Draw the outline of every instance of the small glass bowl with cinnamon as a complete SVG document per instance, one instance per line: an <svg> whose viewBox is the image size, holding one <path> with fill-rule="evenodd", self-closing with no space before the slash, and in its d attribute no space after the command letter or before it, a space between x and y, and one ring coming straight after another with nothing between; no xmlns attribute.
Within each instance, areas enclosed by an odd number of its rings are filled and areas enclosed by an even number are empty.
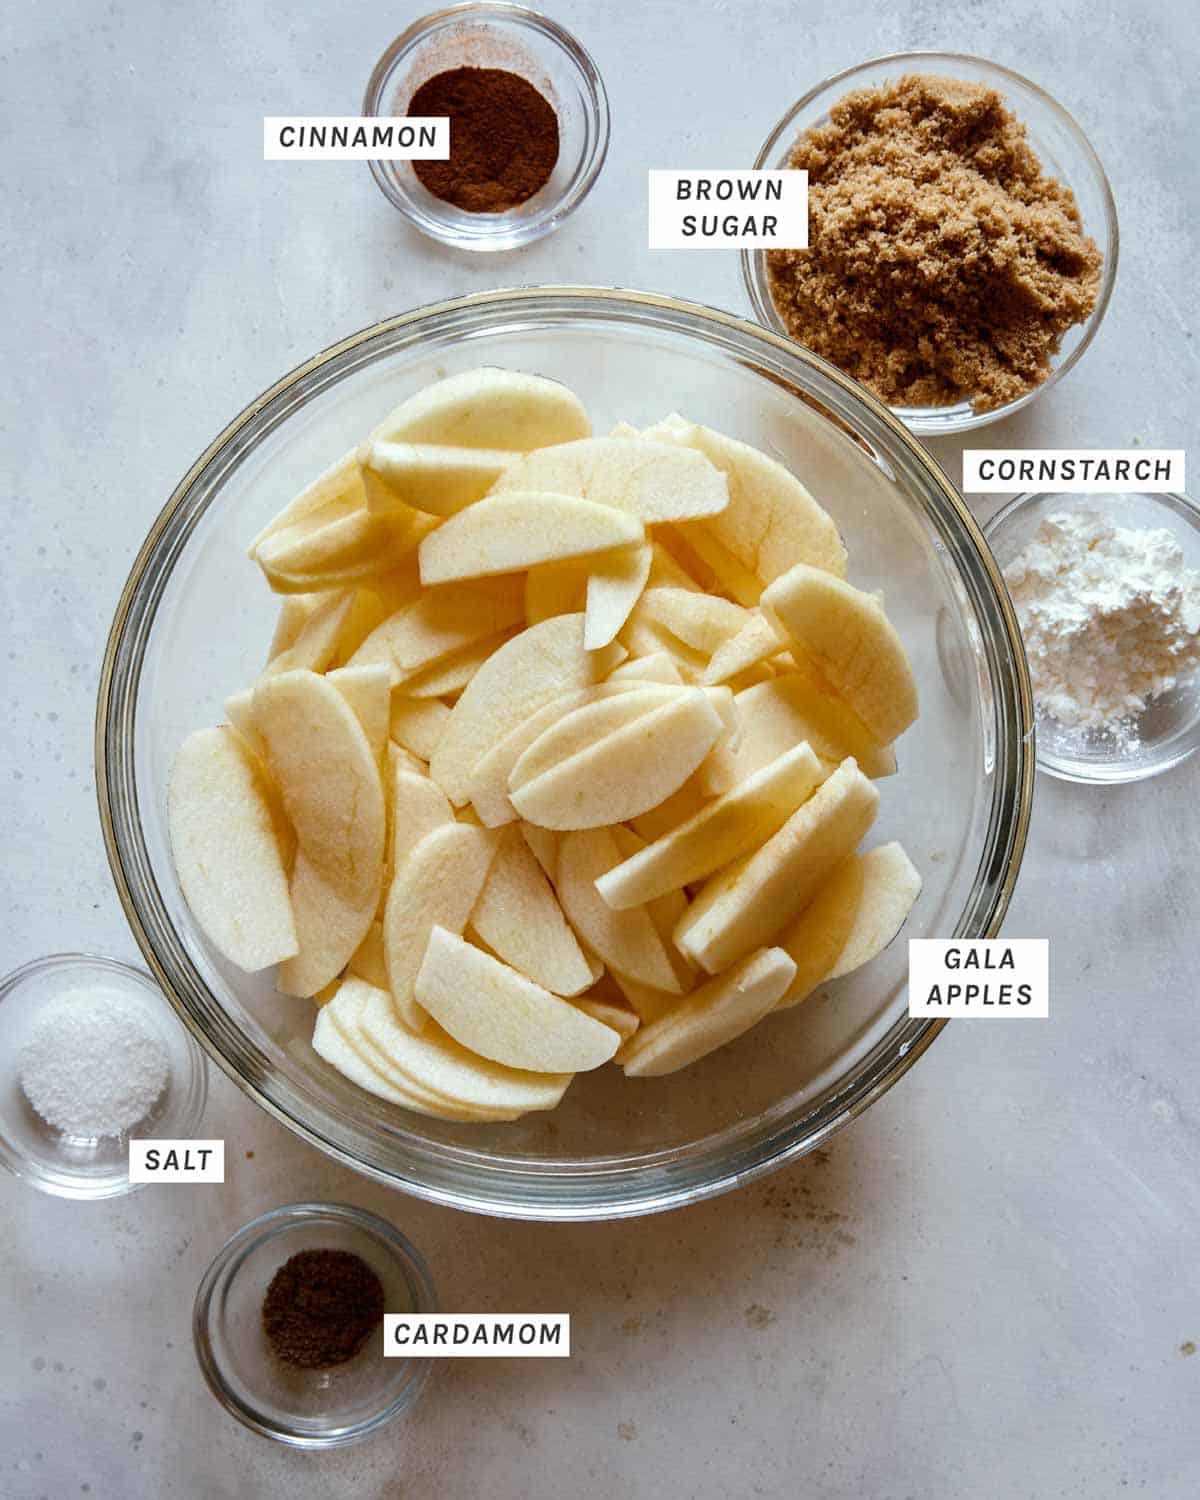
<svg viewBox="0 0 1200 1500"><path fill-rule="evenodd" d="M545 162L545 141L537 141L543 169L534 168L534 181L544 178L529 195L528 174L519 174L514 191L499 191L487 206L461 206L470 195L454 190L430 191L433 175L420 162L371 160L369 167L382 193L421 233L456 248L479 252L517 249L550 233L583 202L604 163L609 141L609 108L603 81L589 54L563 27L532 9L509 3L465 3L448 7L419 19L392 42L375 65L366 89L362 114L387 117L433 113L424 102L442 77L463 70L491 70L517 78L495 80L503 87L529 85L550 108L557 123L558 147L552 166ZM482 106L488 103L475 78L467 77ZM451 114L451 166L455 165L455 125Z"/></svg>
<svg viewBox="0 0 1200 1500"><path fill-rule="evenodd" d="M1059 381L1078 362L1098 331L1112 292L1118 260L1118 229L1115 205L1106 174L1092 146L1071 114L1037 84L1001 65L966 55L922 51L881 56L833 75L804 94L774 126L753 165L757 169L784 169L793 165L793 152L806 133L831 124L831 110L854 91L881 89L913 74L983 86L1000 94L1004 108L1025 128L1027 143L1039 159L1044 175L1057 180L1073 193L1083 234L1093 239L1102 261L1094 303L1086 317L1067 329L1049 356L1046 376L1005 400L991 403L965 395L942 404L905 404L872 391L912 432L925 437L949 436L983 426L1018 412ZM741 251L743 281L756 318L768 328L804 343L803 331L789 325L773 288L770 257L778 253L759 249Z"/></svg>

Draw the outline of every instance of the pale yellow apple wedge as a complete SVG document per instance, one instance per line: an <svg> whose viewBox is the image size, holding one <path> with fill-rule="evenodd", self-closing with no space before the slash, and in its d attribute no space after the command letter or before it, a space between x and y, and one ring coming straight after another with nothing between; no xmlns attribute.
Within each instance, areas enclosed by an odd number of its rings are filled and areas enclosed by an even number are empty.
<svg viewBox="0 0 1200 1500"><path fill-rule="evenodd" d="M754 616L741 606L718 596L702 594L680 588L655 587L647 589L642 597L640 608L643 615L661 625L693 649L709 657L745 629Z"/></svg>
<svg viewBox="0 0 1200 1500"><path fill-rule="evenodd" d="M796 963L796 973L779 1003L779 1008L789 1007L801 1002L829 978L853 928L863 892L863 860L855 854L835 868L793 925L780 934L778 941Z"/></svg>
<svg viewBox="0 0 1200 1500"><path fill-rule="evenodd" d="M527 823L519 823L519 828L525 843L552 884L556 882L558 854L558 834Z"/></svg>
<svg viewBox="0 0 1200 1500"><path fill-rule="evenodd" d="M496 848L495 838L488 831L465 824L455 823L431 829L395 869L383 917L383 936L389 988L401 1019L418 1030L424 1020L414 999L414 985L432 929L436 926L458 933L463 930L485 882Z"/></svg>
<svg viewBox="0 0 1200 1500"><path fill-rule="evenodd" d="M796 918L834 868L853 851L874 820L879 792L850 759L843 763L763 846L711 877L697 894L675 933L677 945L710 973L718 973L771 939Z"/></svg>
<svg viewBox="0 0 1200 1500"><path fill-rule="evenodd" d="M335 659L343 631L352 612L355 596L353 589L328 592L322 596L322 602L314 608L303 623L292 643L271 658L264 670L264 677L297 670L324 672Z"/></svg>
<svg viewBox="0 0 1200 1500"><path fill-rule="evenodd" d="M520 571L540 564L642 544L645 533L641 521L611 507L570 496L518 491L492 495L449 518L422 540L418 552L422 580L426 585Z"/></svg>
<svg viewBox="0 0 1200 1500"><path fill-rule="evenodd" d="M505 578L481 580L427 589L380 624L361 644L350 664L385 663L391 667L393 684L401 684L433 665L474 644L523 621L522 590L519 581Z"/></svg>
<svg viewBox="0 0 1200 1500"><path fill-rule="evenodd" d="M516 826L510 825L500 832L498 848L482 890L470 914L470 927L496 956L552 993L562 996L578 996L594 982L591 970L565 918L550 883Z"/></svg>
<svg viewBox="0 0 1200 1500"><path fill-rule="evenodd" d="M272 590L279 593L304 593L344 586L395 568L414 551L436 522L418 512L394 510L382 515L371 514L364 507L312 529L305 524L276 531L259 543L254 555Z"/></svg>
<svg viewBox="0 0 1200 1500"><path fill-rule="evenodd" d="M393 690L391 704L389 727L391 738L421 760L429 763L434 757L450 724L451 710L438 699L406 697L401 690Z"/></svg>
<svg viewBox="0 0 1200 1500"><path fill-rule="evenodd" d="M689 777L725 731L725 722L708 693L715 690L677 689L660 689L673 694L673 701L640 716L591 745L513 788L510 776L510 799L521 818L557 830L594 828L635 818L669 797Z"/></svg>
<svg viewBox="0 0 1200 1500"><path fill-rule="evenodd" d="M326 673L326 680L337 688L358 720L376 760L382 763L389 737L391 686L390 673L385 665L341 668Z"/></svg>
<svg viewBox="0 0 1200 1500"><path fill-rule="evenodd" d="M447 1032L472 1051L510 1067L548 1073L589 1071L609 1060L620 1043L619 1034L523 976L504 963L440 927L434 928L416 981L416 999Z"/></svg>
<svg viewBox="0 0 1200 1500"><path fill-rule="evenodd" d="M626 511L648 525L690 517L715 515L729 503L725 478L699 453L671 445L651 443L631 438L591 438L531 452L504 471L492 492L536 491L575 496Z"/></svg>
<svg viewBox="0 0 1200 1500"><path fill-rule="evenodd" d="M752 608L758 604L763 588L763 581L716 537L702 521L684 521L671 528L663 528L661 534L678 559L699 578L703 578L705 590L722 593L743 607Z"/></svg>
<svg viewBox="0 0 1200 1500"><path fill-rule="evenodd" d="M424 837L438 828L455 823L454 813L443 792L430 777L398 762L392 769L392 837L391 856L394 870L400 868Z"/></svg>
<svg viewBox="0 0 1200 1500"><path fill-rule="evenodd" d="M806 564L799 564L773 582L763 595L763 609L792 641L799 660L810 660L878 742L888 744L905 731L918 715L917 687L904 646L876 597Z"/></svg>
<svg viewBox="0 0 1200 1500"><path fill-rule="evenodd" d="M366 935L348 963L346 973L382 990L388 991L388 982L383 937L382 922L377 920L372 923Z"/></svg>
<svg viewBox="0 0 1200 1500"><path fill-rule="evenodd" d="M673 587L686 589L695 592L702 592L702 587L695 577L684 568L663 542L662 538L671 535L670 528L661 528L655 531L655 538L652 544L652 560L650 573L647 582L647 587Z"/></svg>
<svg viewBox="0 0 1200 1500"><path fill-rule="evenodd" d="M887 947L900 931L922 888L921 877L900 844L893 842L866 852L859 860L863 881L861 897L857 905L853 924L827 978L834 979L850 973L875 957Z"/></svg>
<svg viewBox="0 0 1200 1500"><path fill-rule="evenodd" d="M168 826L176 869L186 901L206 935L223 956L251 973L291 957L299 950L282 853L276 836L268 788L262 772L231 729L217 728L193 732L180 748L173 764L167 798Z"/></svg>
<svg viewBox="0 0 1200 1500"><path fill-rule="evenodd" d="M530 568L525 575L525 624L532 626L552 617L585 611L588 573L594 559L584 557L545 563Z"/></svg>
<svg viewBox="0 0 1200 1500"><path fill-rule="evenodd" d="M705 685L726 682L764 663L779 652L781 644L780 637L768 620L759 613L755 612L750 614L745 624L737 633L715 648L702 677L702 681Z"/></svg>
<svg viewBox="0 0 1200 1500"><path fill-rule="evenodd" d="M516 789L577 754L591 750L605 737L653 711L677 702L689 690L675 686L635 682L623 685L600 684L586 692L587 700L573 707L562 705L556 715L527 746L512 765L508 778L509 791ZM544 710L536 716L539 720L545 716Z"/></svg>
<svg viewBox="0 0 1200 1500"><path fill-rule="evenodd" d="M484 497L506 467L518 456L506 450L367 440L358 450L358 461L363 473L368 508L376 512L399 505L440 516L449 516Z"/></svg>
<svg viewBox="0 0 1200 1500"><path fill-rule="evenodd" d="M676 977L679 993L686 993L694 987L697 965L677 948L674 941L674 932L688 907L688 899L685 891L679 889L667 892L646 902L645 908L661 940ZM614 824L610 830L622 861L628 860L646 848L648 842L626 824Z"/></svg>
<svg viewBox="0 0 1200 1500"><path fill-rule="evenodd" d="M590 650L599 649L614 640L642 593L649 575L653 548L647 543L639 547L615 551L600 555L591 566L587 577L585 616L585 647Z"/></svg>
<svg viewBox="0 0 1200 1500"><path fill-rule="evenodd" d="M310 616L329 597L320 593L285 595L281 597L276 623L268 650L267 663L292 645Z"/></svg>
<svg viewBox="0 0 1200 1500"><path fill-rule="evenodd" d="M365 506L365 496L355 448L351 449L332 463L273 517L253 539L248 549L248 556L254 558L260 545L270 537L285 530L315 529Z"/></svg>
<svg viewBox="0 0 1200 1500"><path fill-rule="evenodd" d="M659 1077L687 1066L742 1035L778 1004L795 972L795 964L785 951L778 947L758 950L699 987L658 1020L642 1026L622 1052L624 1072L630 1077Z"/></svg>
<svg viewBox="0 0 1200 1500"><path fill-rule="evenodd" d="M666 945L646 907L614 910L602 899L596 888L596 880L621 862L621 851L610 828L598 828L565 834L559 839L554 883L564 911L579 938L613 970L651 988L678 994L684 989Z"/></svg>
<svg viewBox="0 0 1200 1500"><path fill-rule="evenodd" d="M823 766L807 744L801 743L696 813L692 817L597 880L597 888L606 903L619 909L645 903L706 877L769 839L808 798L824 778Z"/></svg>
<svg viewBox="0 0 1200 1500"><path fill-rule="evenodd" d="M707 664L705 656L687 645L663 626L644 615L640 610L640 600L618 634L618 640L635 657L646 657L664 654L670 657L684 682L688 684L696 684L700 682Z"/></svg>
<svg viewBox="0 0 1200 1500"><path fill-rule="evenodd" d="M454 374L421 389L392 410L372 432L372 440L454 445L459 447L505 449L522 452L588 437L591 425L581 401L563 384L537 375L493 367L482 367Z"/></svg>
<svg viewBox="0 0 1200 1500"><path fill-rule="evenodd" d="M666 651L656 651L647 656L631 658L613 670L606 679L609 684L636 682L683 686L683 678L673 658Z"/></svg>
<svg viewBox="0 0 1200 1500"><path fill-rule="evenodd" d="M284 992L311 996L341 970L364 937L377 908L384 861L385 806L379 765L357 718L335 686L313 672L292 671L261 679L254 694L254 719L267 748L270 769L297 837L298 851L290 887L300 952L280 965L279 983Z"/></svg>
<svg viewBox="0 0 1200 1500"><path fill-rule="evenodd" d="M583 642L584 616L579 614L557 616L530 627L494 653L480 668L453 708L430 760L430 772L457 807L470 800L470 775L477 763L503 736L551 700L573 690L596 684L623 656L616 644L596 653L586 652Z"/></svg>
<svg viewBox="0 0 1200 1500"><path fill-rule="evenodd" d="M522 627L517 625L488 636L407 678L403 683L404 695L413 698L454 697L463 691L486 660L503 645L521 631Z"/></svg>

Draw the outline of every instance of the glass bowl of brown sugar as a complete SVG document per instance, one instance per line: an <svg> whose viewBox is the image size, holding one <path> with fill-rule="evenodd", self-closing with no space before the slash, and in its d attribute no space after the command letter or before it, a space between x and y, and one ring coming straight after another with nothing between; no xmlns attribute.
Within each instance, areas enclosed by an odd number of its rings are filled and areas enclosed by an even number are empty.
<svg viewBox="0 0 1200 1500"><path fill-rule="evenodd" d="M592 59L574 37L552 20L526 7L504 3L465 3L434 12L417 21L392 42L373 69L363 102L364 116L449 116L451 141L449 161L370 161L370 170L383 194L421 233L457 248L474 251L513 250L548 235L583 202L603 165L609 142L609 108L604 84Z"/></svg>
<svg viewBox="0 0 1200 1500"><path fill-rule="evenodd" d="M1077 363L1094 338L1109 302L1118 264L1118 225L1111 189L1098 157L1073 117L1038 85L999 64L952 53L914 52L884 56L840 72L806 93L776 124L753 165L758 169L810 168L810 249L742 251L743 278L756 318L767 327L795 339L860 381L917 435L942 436L963 432L1014 414L1050 388ZM990 234L1004 223L1006 254L993 256Z"/></svg>

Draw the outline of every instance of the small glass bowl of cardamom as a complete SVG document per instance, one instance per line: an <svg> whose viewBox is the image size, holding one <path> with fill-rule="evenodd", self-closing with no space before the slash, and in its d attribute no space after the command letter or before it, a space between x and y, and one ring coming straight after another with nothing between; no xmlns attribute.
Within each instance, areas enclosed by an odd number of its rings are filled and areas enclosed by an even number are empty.
<svg viewBox="0 0 1200 1500"><path fill-rule="evenodd" d="M278 1272L296 1257L315 1252L322 1260L354 1263L361 1276L378 1279L384 1313L420 1313L437 1311L436 1293L428 1268L416 1248L386 1220L354 1206L332 1203L295 1203L266 1212L239 1229L220 1250L200 1283L193 1310L193 1340L201 1371L214 1396L240 1423L261 1434L294 1447L317 1449L350 1445L373 1435L417 1400L429 1376L430 1360L384 1355L383 1321L372 1319L355 1348L340 1347L325 1360L312 1327L298 1363L269 1336L265 1311ZM322 1310L337 1312L336 1291L327 1278L301 1311L316 1319Z"/></svg>
<svg viewBox="0 0 1200 1500"><path fill-rule="evenodd" d="M525 6L506 3L464 3L441 9L415 22L391 43L376 64L367 85L361 113L374 117L450 117L450 161L370 160L370 170L383 194L421 233L458 249L483 252L518 249L552 232L581 204L595 182L607 152L610 126L607 93L593 60L574 37L554 21Z"/></svg>

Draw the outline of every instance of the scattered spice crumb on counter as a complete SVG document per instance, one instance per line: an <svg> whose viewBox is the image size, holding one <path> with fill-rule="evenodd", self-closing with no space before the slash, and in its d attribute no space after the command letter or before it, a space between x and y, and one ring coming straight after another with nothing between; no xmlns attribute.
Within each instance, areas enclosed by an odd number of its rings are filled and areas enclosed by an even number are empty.
<svg viewBox="0 0 1200 1500"><path fill-rule="evenodd" d="M460 67L436 74L415 90L408 107L409 116L450 117L450 159L413 161L413 170L428 192L470 213L503 213L522 204L539 191L551 177L559 156L559 124L553 106L533 84L515 72L496 68Z"/></svg>
<svg viewBox="0 0 1200 1500"><path fill-rule="evenodd" d="M1001 93L983 84L932 75L907 75L881 87L855 90L833 105L828 124L805 131L794 147L787 165L810 173L810 249L767 252L771 297L789 333L893 405L937 407L969 401L981 412L1006 404L1042 384L1066 331L1091 316L1099 291L1103 257L1084 231L1070 187L1045 173L1020 121L1006 108Z"/></svg>

